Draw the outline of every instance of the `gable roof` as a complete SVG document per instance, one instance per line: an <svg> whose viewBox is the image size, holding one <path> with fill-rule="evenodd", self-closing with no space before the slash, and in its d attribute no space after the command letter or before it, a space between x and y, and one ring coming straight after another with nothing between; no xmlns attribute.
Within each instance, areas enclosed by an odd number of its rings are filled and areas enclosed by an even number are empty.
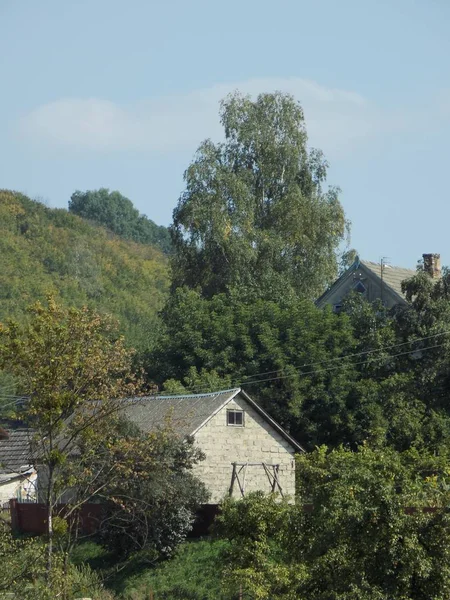
<svg viewBox="0 0 450 600"><path fill-rule="evenodd" d="M268 422L276 431L298 451L304 452L303 448L275 421L253 400L240 388L234 388L210 393L200 394L138 397L125 400L123 412L126 417L143 431L148 432L165 425L168 419L176 428L178 433L183 436L193 435L227 404L240 394L264 420Z"/></svg>
<svg viewBox="0 0 450 600"><path fill-rule="evenodd" d="M360 260L358 256L353 264L316 300L316 306L323 306L326 302L329 295L349 278L358 270L365 270L371 276L377 278L381 285L381 267L380 263L370 262L372 261ZM402 282L416 275L416 271L412 269L408 269L395 266L385 265L383 269L383 285L389 288L392 293L397 297L399 302L407 302L401 287Z"/></svg>
<svg viewBox="0 0 450 600"><path fill-rule="evenodd" d="M28 429L8 429L6 438L0 438L0 473L19 473L29 469L31 460L30 433Z"/></svg>
<svg viewBox="0 0 450 600"><path fill-rule="evenodd" d="M192 435L224 405L239 393L240 388L235 388L211 393L188 395L176 395L140 397L124 400L124 413L126 417L143 431L148 432L165 425L168 418L176 427L178 432L183 436Z"/></svg>
<svg viewBox="0 0 450 600"><path fill-rule="evenodd" d="M388 286L399 296L404 299L406 299L401 287L402 282L412 277L418 273L414 270L395 266L385 265L383 269L383 283ZM381 280L381 264L363 260L362 260L359 262Z"/></svg>

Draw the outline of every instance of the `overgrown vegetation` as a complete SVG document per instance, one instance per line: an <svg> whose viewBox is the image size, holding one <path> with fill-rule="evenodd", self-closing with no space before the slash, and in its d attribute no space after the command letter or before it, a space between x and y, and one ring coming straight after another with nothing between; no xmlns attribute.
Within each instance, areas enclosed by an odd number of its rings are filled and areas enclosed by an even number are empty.
<svg viewBox="0 0 450 600"><path fill-rule="evenodd" d="M45 543L38 538L16 539L0 522L0 559L2 567L0 571L0 597L12 597L1 595L6 592L21 600L53 600L58 597L65 598L79 598L83 596L90 597L96 600L113 600L113 594L104 588L100 576L86 565L75 566L65 561L62 555L56 555L51 573L47 571L47 548Z"/></svg>
<svg viewBox="0 0 450 600"><path fill-rule="evenodd" d="M138 549L150 553L153 559L170 556L190 532L196 509L209 498L204 487L189 471L204 455L191 443L185 443L170 427L144 434L123 420L124 399L131 398L144 391L143 382L132 373L132 353L124 344L111 321L88 309L64 309L50 297L46 307L37 302L30 310L30 321L22 326L10 320L6 325L0 324L0 367L14 374L27 400L16 408L16 416L30 431L31 441L29 461L39 469L39 494L46 510L46 543L24 545L22 550L37 548L45 552L45 579L56 594L59 572L68 573L68 556L79 535L78 514L86 502L101 501L104 507L99 528L100 539L122 559ZM65 600L71 597L69 591L64 590L58 594Z"/></svg>
<svg viewBox="0 0 450 600"><path fill-rule="evenodd" d="M83 218L103 226L121 237L140 243L158 247L166 254L171 252L171 243L168 228L156 224L145 216L140 214L129 199L125 197L117 191L111 192L104 188L97 190L89 190L85 192L77 191L72 194L69 204L69 211Z"/></svg>
<svg viewBox="0 0 450 600"><path fill-rule="evenodd" d="M230 544L224 555L224 584L231 593L241 583L248 597L260 600L279 599L290 600L312 598L316 600L384 600L399 599L420 600L445 598L450 585L450 557L444 541L450 532L448 473L447 461L428 455L422 456L415 452L399 453L394 450L380 451L362 447L356 452L341 448L330 451L323 447L298 459L298 500L296 505L289 505L258 493L239 501L226 501L217 525L218 531Z"/></svg>
<svg viewBox="0 0 450 600"><path fill-rule="evenodd" d="M104 228L94 225L63 209L51 209L18 193L0 190L0 253L2 257L2 268L0 274L0 321L9 318L24 320L27 306L38 300L44 301L49 293L67 306L80 308L85 304L104 314L110 314L119 320L121 329L129 345L141 350L151 345L158 324L157 313L164 303L169 282L167 264L163 255L152 246L130 242L108 233Z"/></svg>

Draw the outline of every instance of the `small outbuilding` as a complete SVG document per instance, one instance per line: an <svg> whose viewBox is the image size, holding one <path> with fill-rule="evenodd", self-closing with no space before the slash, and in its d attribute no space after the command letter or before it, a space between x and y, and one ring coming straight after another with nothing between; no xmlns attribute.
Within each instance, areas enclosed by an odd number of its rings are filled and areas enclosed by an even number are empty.
<svg viewBox="0 0 450 600"><path fill-rule="evenodd" d="M206 394L141 397L127 400L124 411L127 418L138 426L142 431L149 432L165 425L168 421L183 437L192 436L195 442L207 457L194 467L194 474L205 484L211 495L210 504L217 504L227 496L240 497L251 491L275 492L293 500L295 493L295 454L304 452L303 448L240 387Z"/></svg>

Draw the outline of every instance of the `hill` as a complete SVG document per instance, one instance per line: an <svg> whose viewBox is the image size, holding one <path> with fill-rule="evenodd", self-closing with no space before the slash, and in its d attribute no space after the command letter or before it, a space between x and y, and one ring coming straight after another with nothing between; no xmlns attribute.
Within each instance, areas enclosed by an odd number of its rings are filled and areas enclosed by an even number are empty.
<svg viewBox="0 0 450 600"><path fill-rule="evenodd" d="M111 314L119 320L121 329L130 345L142 350L150 345L158 322L157 313L164 303L169 283L167 259L161 251L150 245L141 244L118 237L105 229L63 209L51 209L19 193L3 190L0 194L0 253L2 264L0 272L0 322L11 316L20 320L24 318L27 306L51 293L66 304L79 307L86 304L95 307L98 311Z"/></svg>
<svg viewBox="0 0 450 600"><path fill-rule="evenodd" d="M117 191L110 191L104 187L98 190L77 191L72 194L69 204L69 211L106 228L123 238L140 243L149 244L157 247L165 253L170 255L172 248L169 231L166 227L157 225L145 215L141 215L130 200Z"/></svg>

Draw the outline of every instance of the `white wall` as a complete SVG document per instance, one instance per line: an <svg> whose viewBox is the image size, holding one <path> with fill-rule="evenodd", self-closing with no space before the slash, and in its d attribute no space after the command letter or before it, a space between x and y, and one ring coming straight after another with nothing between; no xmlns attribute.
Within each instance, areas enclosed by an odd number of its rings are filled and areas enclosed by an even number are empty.
<svg viewBox="0 0 450 600"><path fill-rule="evenodd" d="M34 499L36 496L36 481L37 477L36 473L32 473L25 477L17 477L5 483L0 483L0 504L7 503L10 499L19 497L19 495L23 498L29 497Z"/></svg>

